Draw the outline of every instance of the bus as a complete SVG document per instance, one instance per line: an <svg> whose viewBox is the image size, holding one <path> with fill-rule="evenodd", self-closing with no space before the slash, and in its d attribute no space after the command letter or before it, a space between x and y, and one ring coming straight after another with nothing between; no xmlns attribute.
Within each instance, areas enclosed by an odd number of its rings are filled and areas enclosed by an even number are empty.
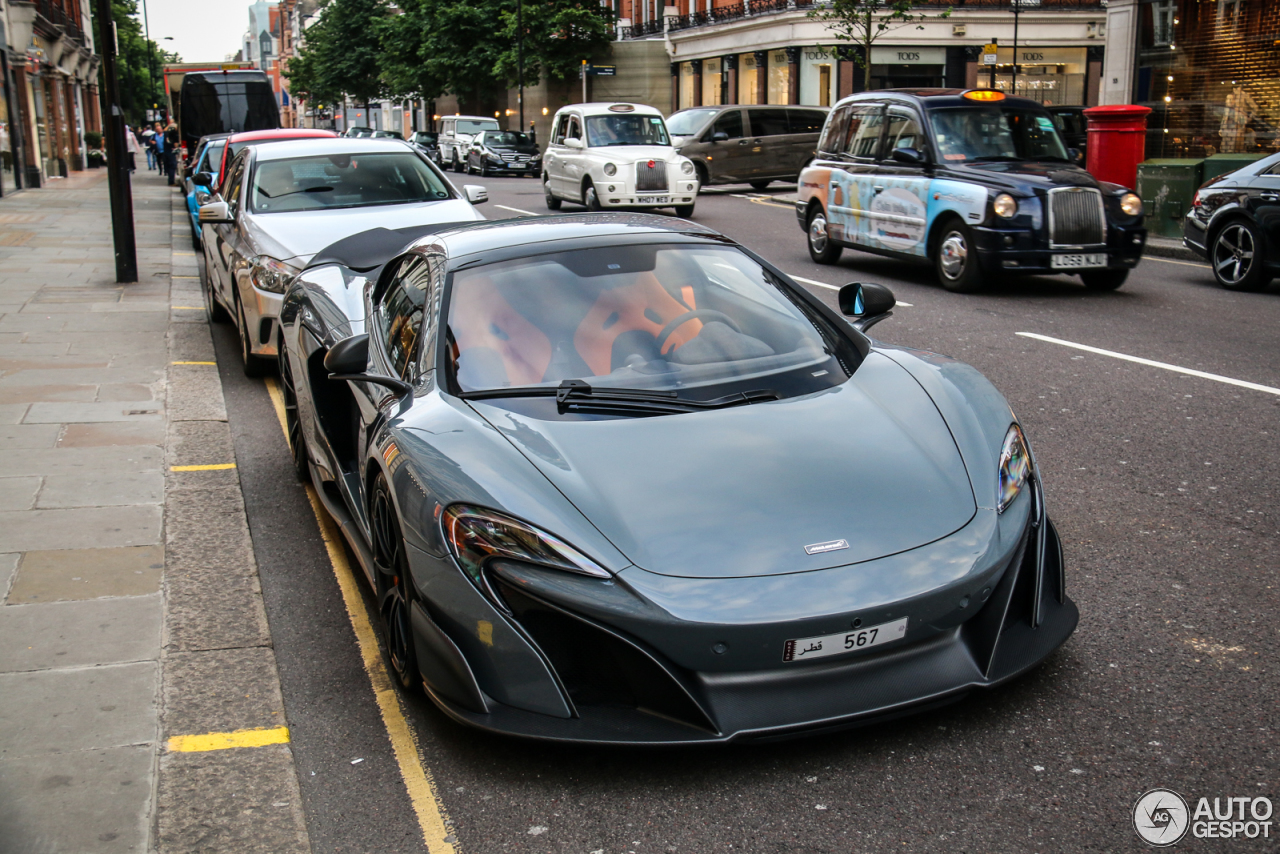
<svg viewBox="0 0 1280 854"><path fill-rule="evenodd" d="M191 63L164 66L164 77L170 116L176 120L181 140L181 162L185 167L200 138L211 134L280 128L279 108L271 82L267 75L247 62L212 64Z"/></svg>

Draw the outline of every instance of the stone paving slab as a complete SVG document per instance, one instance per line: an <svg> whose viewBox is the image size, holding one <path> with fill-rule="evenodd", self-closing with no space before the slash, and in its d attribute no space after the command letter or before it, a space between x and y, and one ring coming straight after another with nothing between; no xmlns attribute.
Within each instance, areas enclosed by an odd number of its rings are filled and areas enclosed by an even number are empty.
<svg viewBox="0 0 1280 854"><path fill-rule="evenodd" d="M23 423L98 423L118 421L126 422L148 419L162 421L164 416L163 408L159 403L149 400L126 402L114 401L83 403L55 403L41 402L33 403ZM94 388L94 397L98 389Z"/></svg>
<svg viewBox="0 0 1280 854"><path fill-rule="evenodd" d="M0 452L16 450L33 449L46 449L53 448L57 443L61 434L61 426L52 424L46 425L0 425Z"/></svg>
<svg viewBox="0 0 1280 854"><path fill-rule="evenodd" d="M160 445L164 442L165 425L161 419L138 419L126 422L92 423L69 424L62 427L61 435L57 442L57 447L64 448L103 447L133 445Z"/></svg>
<svg viewBox="0 0 1280 854"><path fill-rule="evenodd" d="M109 663L134 662L154 657L154 650L159 640L162 605L159 594L145 596L117 597L43 605L17 605L0 609L0 646L11 651L0 666L0 672L32 671L56 667L63 668ZM19 567L19 583L23 572Z"/></svg>
<svg viewBox="0 0 1280 854"><path fill-rule="evenodd" d="M284 724L284 707L273 650L269 646L174 653L167 656L165 664L161 725L165 736L279 727Z"/></svg>
<svg viewBox="0 0 1280 854"><path fill-rule="evenodd" d="M21 555L16 553L0 554L0 601L3 601L3 596L7 596L12 582L16 574L17 566Z"/></svg>
<svg viewBox="0 0 1280 854"><path fill-rule="evenodd" d="M25 416L29 408L29 404L22 404L6 403L0 402L0 424L16 424L21 422Z"/></svg>
<svg viewBox="0 0 1280 854"><path fill-rule="evenodd" d="M160 542L162 510L160 505L135 505L119 507L102 507L44 510L13 511L0 513L0 552L146 545Z"/></svg>
<svg viewBox="0 0 1280 854"><path fill-rule="evenodd" d="M34 507L42 482L39 477L0 478L0 512L9 511L27 510Z"/></svg>
<svg viewBox="0 0 1280 854"><path fill-rule="evenodd" d="M159 471L119 473L103 477L75 475L63 475L46 477L36 505L40 509L57 509L79 507L93 507L144 504L159 504L163 503L164 475Z"/></svg>
<svg viewBox="0 0 1280 854"><path fill-rule="evenodd" d="M110 597L133 597L159 592L164 562L164 547L159 545L132 547L37 551L29 551L22 555L21 568L15 576L6 600L7 604L27 604Z"/></svg>
<svg viewBox="0 0 1280 854"><path fill-rule="evenodd" d="M105 473L120 473L164 470L164 453L162 448L148 445L129 445L118 447L57 447L50 449L30 449L21 453L0 457L0 477L67 474L98 475Z"/></svg>

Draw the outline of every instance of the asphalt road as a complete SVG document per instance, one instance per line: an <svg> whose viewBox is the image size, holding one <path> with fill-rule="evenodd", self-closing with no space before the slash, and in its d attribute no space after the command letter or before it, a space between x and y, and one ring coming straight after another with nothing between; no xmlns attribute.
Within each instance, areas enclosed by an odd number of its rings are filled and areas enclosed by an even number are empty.
<svg viewBox="0 0 1280 854"><path fill-rule="evenodd" d="M1280 609L1277 497L1280 492L1280 396L1017 335L1028 332L1275 388L1280 387L1280 285L1257 295L1219 290L1204 265L1148 258L1118 293L1088 293L1075 278L1047 277L1003 283L980 295L952 295L934 283L931 270L847 251L838 267L812 264L790 205L733 188L700 196L694 219L738 240L793 275L832 285L861 280L887 284L906 305L873 330L883 341L942 352L973 364L1003 390L1027 431L1046 485L1049 509L1064 539L1069 591L1083 615L1075 636L1040 669L1008 686L926 714L860 730L770 745L693 751L580 749L534 745L465 731L418 697L406 704L421 754L463 852L699 852L1063 852L1145 850L1131 827L1132 804L1150 787L1168 787L1194 798L1277 796L1277 613ZM214 329L240 472L291 724L311 838L317 853L424 850L311 509L292 475L283 437L262 382L242 378L229 326ZM530 179L471 179L490 188L489 218L546 213L538 183ZM1193 851L1275 851L1279 814L1268 840L1184 840L1178 848ZM833 305L836 291L809 285Z"/></svg>

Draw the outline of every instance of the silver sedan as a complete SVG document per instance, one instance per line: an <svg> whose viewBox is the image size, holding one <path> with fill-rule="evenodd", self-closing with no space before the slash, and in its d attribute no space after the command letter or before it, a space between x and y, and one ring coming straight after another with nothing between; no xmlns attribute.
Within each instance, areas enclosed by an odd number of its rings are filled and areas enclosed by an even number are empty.
<svg viewBox="0 0 1280 854"><path fill-rule="evenodd" d="M308 140L245 148L229 168L220 193L199 209L205 259L204 298L212 321L234 321L238 328L245 371L250 376L262 375L277 356L277 321L282 295L293 278L305 268L317 251L345 237L376 228L394 229L438 223L462 223L485 219L474 206L488 200L485 188L467 184L460 193L416 148L397 140L348 139Z"/></svg>

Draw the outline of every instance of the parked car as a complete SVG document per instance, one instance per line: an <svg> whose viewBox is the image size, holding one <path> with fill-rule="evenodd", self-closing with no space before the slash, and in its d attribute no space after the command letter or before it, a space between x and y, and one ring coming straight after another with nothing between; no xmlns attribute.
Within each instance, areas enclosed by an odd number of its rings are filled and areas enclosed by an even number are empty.
<svg viewBox="0 0 1280 854"><path fill-rule="evenodd" d="M543 157L543 182L547 208L558 211L563 201L579 202L592 211L613 208L645 208L674 207L678 216L687 218L693 215L699 184L694 163L674 150L661 113L652 107L627 103L587 103L561 108L554 117L552 137Z"/></svg>
<svg viewBox="0 0 1280 854"><path fill-rule="evenodd" d="M551 741L675 745L768 739L851 726L925 709L1010 681L1040 664L1073 633L1079 613L1065 591L1062 550L1024 432L1001 394L975 370L932 352L879 345L860 331L890 315L894 296L880 285L849 284L839 293L843 317L760 257L710 229L660 216L603 214L506 220L436 231L397 249L384 232L359 235L329 249L286 290L280 318L280 374L294 464L337 520L381 606L384 655L401 688L421 690L453 720L485 730Z"/></svg>
<svg viewBox="0 0 1280 854"><path fill-rule="evenodd" d="M524 174L534 177L540 173L542 156L538 147L526 133L515 131L491 131L482 132L476 135L467 154L466 171L470 174L477 173L481 175L509 173Z"/></svg>
<svg viewBox="0 0 1280 854"><path fill-rule="evenodd" d="M1191 209L1184 219L1184 244L1209 262L1215 279L1225 289L1243 291L1255 291L1266 287L1280 272L1280 154L1273 154L1233 172L1216 177L1199 188L1194 196Z"/></svg>
<svg viewBox="0 0 1280 854"><path fill-rule="evenodd" d="M1079 154L1078 162L1083 163L1087 160L1087 119L1084 114L1085 106L1044 105L1053 118L1065 145L1070 149L1075 149Z"/></svg>
<svg viewBox="0 0 1280 854"><path fill-rule="evenodd" d="M337 138L336 132L328 130L297 128L280 129L234 134L227 138L218 162L212 187L220 189L231 164L239 153L247 147L303 139L330 139Z"/></svg>
<svg viewBox="0 0 1280 854"><path fill-rule="evenodd" d="M376 130L367 135L373 138L383 138L403 140L404 138L400 132L388 130Z"/></svg>
<svg viewBox="0 0 1280 854"><path fill-rule="evenodd" d="M349 138L356 138L364 136L371 136L374 131L373 128L365 126L354 126L347 128L341 136Z"/></svg>
<svg viewBox="0 0 1280 854"><path fill-rule="evenodd" d="M676 112L666 120L676 151L694 161L701 186L716 184L749 183L754 189L763 190L774 180L796 181L800 172L815 156L818 138L829 109L820 107L734 106L692 108Z"/></svg>
<svg viewBox="0 0 1280 854"><path fill-rule="evenodd" d="M198 208L210 197L210 191L205 187L196 185L193 180L194 175L203 172L212 172L220 161L225 142L232 134L225 133L206 136L199 140L192 158L192 168L186 170L182 179L191 226L193 247L198 253L201 249L201 230L198 217Z"/></svg>
<svg viewBox="0 0 1280 854"><path fill-rule="evenodd" d="M1089 289L1112 290L1120 287L1141 258L1146 236L1140 197L1120 185L1099 181L1071 160L1052 118L1039 103L993 90L876 90L842 99L826 121L815 162L801 174L796 213L814 261L833 265L846 247L897 258L932 262L941 285L955 292L972 292L994 277L1022 274L1077 273Z"/></svg>
<svg viewBox="0 0 1280 854"><path fill-rule="evenodd" d="M416 132L407 140L416 147L430 159L438 164L440 162L439 141L439 134L435 132Z"/></svg>
<svg viewBox="0 0 1280 854"><path fill-rule="evenodd" d="M475 135L481 132L500 129L497 119L474 116L446 116L441 119L438 141L440 156L439 163L445 168L451 168L456 172L461 173L465 165L468 152Z"/></svg>
<svg viewBox="0 0 1280 854"><path fill-rule="evenodd" d="M234 320L238 329L246 374L259 375L276 361L276 320L282 294L290 282L318 250L340 238L375 227L394 229L427 223L476 221L484 218L473 206L488 200L484 187L466 186L460 194L434 165L402 140L332 139L299 140L244 148L230 166L221 197L200 208L205 260L203 285L208 312L214 321Z"/></svg>

